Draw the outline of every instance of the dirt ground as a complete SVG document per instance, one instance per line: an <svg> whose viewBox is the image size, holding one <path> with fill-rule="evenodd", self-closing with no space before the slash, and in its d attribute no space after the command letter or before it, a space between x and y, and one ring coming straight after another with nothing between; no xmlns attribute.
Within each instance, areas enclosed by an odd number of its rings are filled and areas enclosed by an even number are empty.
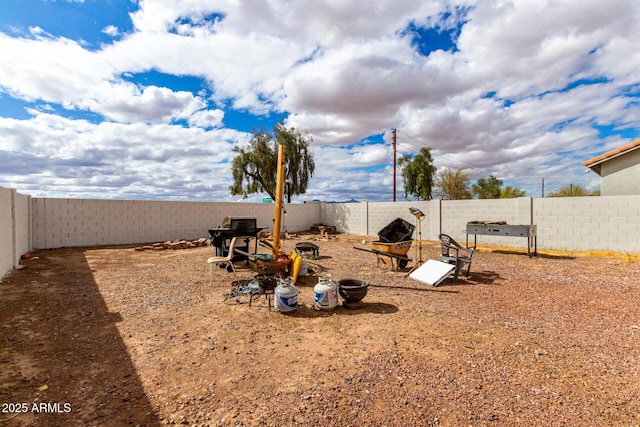
<svg viewBox="0 0 640 427"><path fill-rule="evenodd" d="M265 296L258 296L249 307L249 296L229 297L234 274L216 267L212 286L206 259L213 254L213 247L139 252L129 247L69 248L34 252L20 270L10 272L0 283L0 426L119 426L123 425L262 426L304 426L543 425L547 426L640 425L640 262L636 256L543 253L529 259L526 250L484 247L474 254L470 278L454 284L448 279L436 288L408 279L407 270L395 272L387 265L378 265L375 254L354 250L353 246L368 247L361 236L337 235L328 241L315 241L311 235L284 242L290 252L297 242L310 240L319 245L321 258L311 265L315 273L327 270L335 280L354 277L371 283L361 308L318 311L312 307L316 274L299 278L299 308L288 315L269 309ZM423 242L423 259L437 259L439 248L435 242ZM238 277L248 280L256 274L243 262L238 262ZM418 259L416 243L408 256Z"/></svg>

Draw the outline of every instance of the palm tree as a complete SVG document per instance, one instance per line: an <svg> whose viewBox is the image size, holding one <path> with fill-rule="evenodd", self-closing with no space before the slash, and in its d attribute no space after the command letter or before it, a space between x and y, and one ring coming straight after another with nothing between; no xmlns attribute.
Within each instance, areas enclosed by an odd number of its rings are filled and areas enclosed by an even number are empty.
<svg viewBox="0 0 640 427"><path fill-rule="evenodd" d="M526 194L526 192L518 187L507 185L502 189L500 194L500 198L513 198L524 197Z"/></svg>

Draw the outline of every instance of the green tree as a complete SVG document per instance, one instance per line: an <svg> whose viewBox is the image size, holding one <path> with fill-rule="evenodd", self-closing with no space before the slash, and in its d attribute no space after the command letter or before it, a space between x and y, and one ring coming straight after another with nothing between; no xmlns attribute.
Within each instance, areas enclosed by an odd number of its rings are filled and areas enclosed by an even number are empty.
<svg viewBox="0 0 640 427"><path fill-rule="evenodd" d="M285 144L285 187L284 191L287 202L291 202L292 195L305 194L309 181L315 170L315 165L312 154L309 150L309 146L312 141L311 137L303 134L294 128L286 128L281 122L273 127L273 136L264 130L255 131L248 148L235 147L233 150L239 154L232 160L232 168L233 184L229 187L231 194L246 197L250 194L262 192L267 192L272 199L276 200L276 194L278 144Z"/></svg>
<svg viewBox="0 0 640 427"><path fill-rule="evenodd" d="M470 176L470 172L458 169L454 171L450 170L443 170L438 175L435 185L442 200L450 200L471 199L472 195L469 188Z"/></svg>
<svg viewBox="0 0 640 427"><path fill-rule="evenodd" d="M575 184L570 184L560 188L559 190L549 193L547 197L565 197L588 196L597 196L601 194L597 191L589 192L583 187L579 185Z"/></svg>
<svg viewBox="0 0 640 427"><path fill-rule="evenodd" d="M398 164L402 170L402 175L404 183L405 199L409 194L420 200L432 200L432 188L434 184L434 176L436 172L436 168L433 164L433 160L430 152L430 148L422 147L419 152L415 156L408 154L403 156L398 160Z"/></svg>
<svg viewBox="0 0 640 427"><path fill-rule="evenodd" d="M501 189L503 182L501 179L499 179L493 175L491 175L487 178L481 178L476 181L476 184L471 185L471 190L474 196L480 199L493 199L500 198L501 194Z"/></svg>
<svg viewBox="0 0 640 427"><path fill-rule="evenodd" d="M508 185L501 190L500 197L501 198L505 199L506 198L513 198L524 197L526 194L526 192L518 187L515 187Z"/></svg>

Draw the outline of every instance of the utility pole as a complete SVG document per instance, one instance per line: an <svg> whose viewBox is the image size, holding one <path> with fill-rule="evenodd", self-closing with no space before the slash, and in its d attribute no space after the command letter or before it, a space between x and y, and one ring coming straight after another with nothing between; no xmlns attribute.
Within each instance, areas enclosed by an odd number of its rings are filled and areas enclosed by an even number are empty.
<svg viewBox="0 0 640 427"><path fill-rule="evenodd" d="M395 203L396 199L396 175L397 153L397 129L394 128L393 131L393 200Z"/></svg>
<svg viewBox="0 0 640 427"><path fill-rule="evenodd" d="M544 198L544 178L542 178L542 198Z"/></svg>

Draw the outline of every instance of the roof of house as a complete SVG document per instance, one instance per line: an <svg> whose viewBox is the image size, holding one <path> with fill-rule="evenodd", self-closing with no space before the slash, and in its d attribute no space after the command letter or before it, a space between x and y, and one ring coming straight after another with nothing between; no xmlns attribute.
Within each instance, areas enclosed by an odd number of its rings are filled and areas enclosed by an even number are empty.
<svg viewBox="0 0 640 427"><path fill-rule="evenodd" d="M640 148L640 139L632 142L624 145L600 155L583 162L582 165L589 168L600 175L602 163L632 151Z"/></svg>

